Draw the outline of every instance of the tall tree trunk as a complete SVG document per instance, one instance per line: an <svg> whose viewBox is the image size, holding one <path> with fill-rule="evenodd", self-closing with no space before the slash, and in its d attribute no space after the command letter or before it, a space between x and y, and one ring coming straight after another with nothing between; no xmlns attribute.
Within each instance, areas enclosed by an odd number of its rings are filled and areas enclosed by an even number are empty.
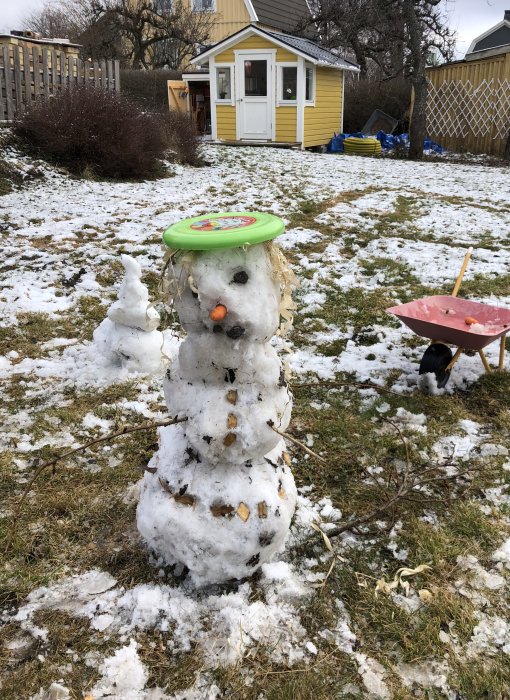
<svg viewBox="0 0 510 700"><path fill-rule="evenodd" d="M414 90L414 103L410 126L410 139L409 158L416 160L423 160L423 143L426 136L426 118L427 96L428 90L426 78L417 81L413 78L412 82Z"/></svg>
<svg viewBox="0 0 510 700"><path fill-rule="evenodd" d="M509 130L506 143L503 156L504 160L510 162L510 132Z"/></svg>
<svg viewBox="0 0 510 700"><path fill-rule="evenodd" d="M411 54L412 72L411 79L415 92L415 100L410 129L410 141L409 158L419 160L423 159L423 141L426 135L426 115L427 85L425 73L426 59L422 44L422 28L417 13L416 3L420 0L403 0L403 14L409 36L409 47Z"/></svg>

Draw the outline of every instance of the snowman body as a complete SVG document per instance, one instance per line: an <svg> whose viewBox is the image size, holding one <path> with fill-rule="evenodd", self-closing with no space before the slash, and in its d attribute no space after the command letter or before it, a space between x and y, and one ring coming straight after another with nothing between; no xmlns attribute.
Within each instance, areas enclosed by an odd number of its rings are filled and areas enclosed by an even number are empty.
<svg viewBox="0 0 510 700"><path fill-rule="evenodd" d="M296 491L284 442L273 428L284 431L290 420L292 401L280 359L270 342L279 325L280 289L265 245L195 252L188 262L174 268L174 304L187 335L180 347L178 357L169 370L164 384L165 396L170 416L186 416L186 422L161 429L159 450L150 463L143 482L137 516L138 528L149 546L167 562L185 564L196 582L213 583L249 576L283 546L295 507ZM217 308L225 316L219 320L215 315Z"/></svg>

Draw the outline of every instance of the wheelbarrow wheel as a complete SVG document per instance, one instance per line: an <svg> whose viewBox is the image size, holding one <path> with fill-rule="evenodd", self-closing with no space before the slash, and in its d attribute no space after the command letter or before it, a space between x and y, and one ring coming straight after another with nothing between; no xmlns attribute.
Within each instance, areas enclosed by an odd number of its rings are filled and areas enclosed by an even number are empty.
<svg viewBox="0 0 510 700"><path fill-rule="evenodd" d="M423 356L420 365L419 374L433 373L435 375L438 388L442 388L446 386L450 376L450 371L446 370L453 357L451 349L447 346L441 343L434 343L428 347Z"/></svg>

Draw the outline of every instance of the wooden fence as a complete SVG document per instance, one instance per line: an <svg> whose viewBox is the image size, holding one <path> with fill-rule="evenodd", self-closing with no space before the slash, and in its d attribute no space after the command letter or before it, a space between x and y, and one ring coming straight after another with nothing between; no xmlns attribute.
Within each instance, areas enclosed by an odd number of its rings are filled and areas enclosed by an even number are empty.
<svg viewBox="0 0 510 700"><path fill-rule="evenodd" d="M120 91L119 61L108 60L96 61L86 61L55 48L35 46L30 48L12 45L0 45L0 121L12 121L18 113L22 113L26 106L40 97L48 97L63 89L68 89L81 84L114 91Z"/></svg>
<svg viewBox="0 0 510 700"><path fill-rule="evenodd" d="M469 151L475 153L487 153L499 156L503 155L510 131L510 52L493 57L469 61L461 61L437 67L427 71L428 83L427 128L429 136L442 145L455 151Z"/></svg>

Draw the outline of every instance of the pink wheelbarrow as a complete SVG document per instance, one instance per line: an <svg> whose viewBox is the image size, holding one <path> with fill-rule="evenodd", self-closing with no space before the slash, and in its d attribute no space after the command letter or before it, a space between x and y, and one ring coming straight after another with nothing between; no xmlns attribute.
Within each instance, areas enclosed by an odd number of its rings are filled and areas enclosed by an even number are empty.
<svg viewBox="0 0 510 700"><path fill-rule="evenodd" d="M457 298L457 295L472 252L471 247L466 255L460 272L451 295L431 296L386 309L398 318L419 336L431 339L431 343L423 355L418 373L423 374L431 372L435 374L438 387L443 388L448 381L452 368L464 351L469 354L478 353L486 372L492 371L483 350L488 345L500 339L500 348L498 370L504 370L505 336L510 330L510 310L504 308ZM455 353L446 344L457 346Z"/></svg>

